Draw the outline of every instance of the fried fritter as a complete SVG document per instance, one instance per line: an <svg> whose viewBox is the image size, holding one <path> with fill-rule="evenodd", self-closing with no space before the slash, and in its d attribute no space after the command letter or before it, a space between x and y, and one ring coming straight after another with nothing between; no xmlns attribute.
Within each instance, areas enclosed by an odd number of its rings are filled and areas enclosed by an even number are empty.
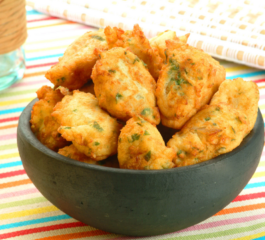
<svg viewBox="0 0 265 240"><path fill-rule="evenodd" d="M53 109L57 102L61 101L64 96L60 91L60 89L54 90L48 86L44 86L37 91L37 96L39 99L39 101L35 103L32 109L31 114L31 120L30 120L32 132L36 135L40 142L50 149L56 151L60 148L70 144L62 137L61 138L61 134L57 132L59 125L51 115Z"/></svg>
<svg viewBox="0 0 265 240"><path fill-rule="evenodd" d="M145 63L146 63L150 72L154 79L158 79L160 69L162 68L163 61L159 55L158 51L153 50L148 40L141 29L137 23L131 32L130 30L124 31L116 27L112 28L108 26L104 30L108 44L109 49L116 47L120 47L127 48L141 59Z"/></svg>
<svg viewBox="0 0 265 240"><path fill-rule="evenodd" d="M59 149L58 153L71 159L86 163L100 165L110 167L119 168L119 164L117 159L115 158L108 159L100 161L96 161L90 158L84 154L82 153L72 144L72 145Z"/></svg>
<svg viewBox="0 0 265 240"><path fill-rule="evenodd" d="M140 117L136 116L128 120L124 128L122 128L121 133L119 138L118 149L118 157L120 168L144 170L153 170L171 168L175 165L171 162L175 156L174 150L166 147L163 139L156 127L151 124Z"/></svg>
<svg viewBox="0 0 265 240"><path fill-rule="evenodd" d="M91 94L95 95L94 86L94 85L93 81L89 81L89 82L84 85L84 86L80 88L80 91L87 93L91 93Z"/></svg>
<svg viewBox="0 0 265 240"><path fill-rule="evenodd" d="M222 66L209 55L200 50L183 43L180 41L176 41L166 40L167 48L166 53L167 57L167 61L162 69L157 83L156 96L158 105L161 115L162 124L168 127L179 129L204 105L208 103L213 95L218 89L219 85L225 80L225 68Z"/></svg>
<svg viewBox="0 0 265 240"><path fill-rule="evenodd" d="M251 114L257 116L258 104L256 97L258 96L256 85L249 82L245 82L241 78L234 81L227 80L221 84L219 90L214 97L210 105L205 106L185 124L183 128L172 137L167 144L167 146L173 148L178 155L174 161L177 167L191 165L211 159L217 156L231 151L241 144L243 139L250 131L253 127L256 119L252 118ZM237 99L234 103L232 99L233 95ZM245 107L248 100L250 107ZM249 96L249 92L254 95L251 97Z"/></svg>
<svg viewBox="0 0 265 240"><path fill-rule="evenodd" d="M103 30L88 32L86 33L71 44L66 50L63 57L59 58L59 63L53 66L46 72L45 77L51 81L55 86L55 87L62 86L66 87L71 90L79 89L81 87L90 80L92 69L96 61L99 57L99 51L107 50L107 44L105 36Z"/></svg>
<svg viewBox="0 0 265 240"><path fill-rule="evenodd" d="M160 120L160 117L158 109L156 105L155 93L156 83L146 68L144 63L137 56L123 48L114 48L101 54L101 59L96 62L92 72L92 79L95 85L94 86L95 93L99 101L100 106L108 111L112 116L125 121L136 115L140 115L148 121L154 124L159 124Z"/></svg>
<svg viewBox="0 0 265 240"><path fill-rule="evenodd" d="M256 121L257 115L257 109L259 98L259 91L256 83L249 81L244 81L241 77L233 80L226 80L220 85L219 90L215 94L211 100L210 105L215 105L220 103L224 104L228 104L232 107L243 113L248 119L250 123L249 127L249 131L251 131Z"/></svg>
<svg viewBox="0 0 265 240"><path fill-rule="evenodd" d="M58 130L66 140L73 142L74 146L82 153L94 160L99 161L117 153L117 142L121 127L119 123L98 106L98 100L91 94L78 91L80 90L75 90L72 95L65 96L62 101L57 104L52 115L60 125Z"/></svg>
<svg viewBox="0 0 265 240"><path fill-rule="evenodd" d="M165 63L166 59L165 51L166 49L166 40L173 40L180 41L184 43L187 43L188 38L190 34L187 34L183 36L177 37L175 31L166 30L166 31L159 34L155 37L151 38L149 41L152 48L157 50L158 51L160 56L163 60Z"/></svg>

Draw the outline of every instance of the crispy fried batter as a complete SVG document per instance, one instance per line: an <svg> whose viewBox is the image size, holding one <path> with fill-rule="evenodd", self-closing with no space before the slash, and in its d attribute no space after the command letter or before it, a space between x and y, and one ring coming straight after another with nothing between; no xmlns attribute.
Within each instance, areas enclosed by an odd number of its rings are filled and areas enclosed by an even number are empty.
<svg viewBox="0 0 265 240"><path fill-rule="evenodd" d="M151 48L150 44L148 40L141 29L137 23L131 32L130 30L124 32L123 30L116 27L112 28L108 26L105 29L105 33L108 44L109 49L116 47L120 47L127 48L136 55L147 64L148 68L154 79L158 79L160 69L161 69L163 62L158 52Z"/></svg>
<svg viewBox="0 0 265 240"><path fill-rule="evenodd" d="M257 94L257 88L255 84L251 84L240 79L233 81L227 80L221 84L220 88L210 105L205 106L194 116L187 122L180 132L176 133L168 143L167 146L173 148L178 155L174 161L177 167L191 165L211 159L217 156L231 151L241 144L243 139L250 131L254 126L251 114L256 115L258 107ZM237 99L236 103L229 97L234 97ZM254 96L249 99L249 91ZM250 107L246 107L247 100L249 101Z"/></svg>
<svg viewBox="0 0 265 240"><path fill-rule="evenodd" d="M136 115L140 115L148 121L154 124L159 124L160 120L159 110L156 106L155 91L156 83L146 68L144 64L137 56L123 48L114 48L101 54L101 59L98 60L92 71L92 78L95 85L94 87L96 95L99 100L99 105L108 111L112 116L125 121Z"/></svg>
<svg viewBox="0 0 265 240"><path fill-rule="evenodd" d="M175 156L174 150L166 147L163 139L156 127L144 120L139 116L135 116L135 117L128 120L125 126L122 130L119 138L118 149L118 157L119 163L121 168L144 170L142 169L150 170L163 169L167 168L171 168L175 165L171 162Z"/></svg>
<svg viewBox="0 0 265 240"><path fill-rule="evenodd" d="M184 43L187 43L188 38L190 34L187 34L183 36L177 37L175 31L166 30L166 31L159 34L155 37L151 38L149 41L152 48L158 51L160 56L163 60L165 63L166 59L165 51L166 49L166 40L171 40L180 41Z"/></svg>
<svg viewBox="0 0 265 240"><path fill-rule="evenodd" d="M246 116L247 116L250 123L249 131L251 131L256 121L257 115L257 109L259 98L259 91L256 83L249 81L244 81L241 77L233 80L226 80L221 84L219 89L213 97L210 103L211 105L215 105L221 103L228 104L234 108L241 112Z"/></svg>
<svg viewBox="0 0 265 240"><path fill-rule="evenodd" d="M96 161L90 158L84 154L82 153L72 144L72 145L59 149L58 153L62 155L78 161L87 163L92 164L100 165L110 167L119 168L119 164L117 158L113 158L100 161Z"/></svg>
<svg viewBox="0 0 265 240"><path fill-rule="evenodd" d="M69 144L57 131L59 125L51 115L53 108L57 102L61 101L64 96L59 89L55 90L48 86L44 86L37 91L37 95L39 99L39 101L35 103L32 109L30 122L31 124L31 128L33 132L39 140L39 141L52 150L56 151L61 148Z"/></svg>
<svg viewBox="0 0 265 240"><path fill-rule="evenodd" d="M111 117L103 110L98 105L98 100L91 94L82 92L75 90L71 96L65 96L62 101L55 106L52 116L54 116L60 125L59 131L66 140L72 141L75 147L90 158L94 160L99 161L117 153L117 142L121 126L115 119Z"/></svg>
<svg viewBox="0 0 265 240"><path fill-rule="evenodd" d="M107 44L103 30L92 32L88 32L86 33L71 44L66 50L63 57L59 58L59 63L53 66L46 72L45 77L51 81L55 86L55 87L62 86L66 87L71 90L79 89L81 87L90 80L92 69L95 63L99 56L98 50L107 50Z"/></svg>
<svg viewBox="0 0 265 240"><path fill-rule="evenodd" d="M161 115L162 124L171 128L180 129L185 123L189 119L204 105L208 103L213 95L217 90L221 82L225 80L225 69L209 55L200 50L178 41L166 40L167 48L166 52L167 58L167 62L162 69L157 84L156 94L158 105Z"/></svg>

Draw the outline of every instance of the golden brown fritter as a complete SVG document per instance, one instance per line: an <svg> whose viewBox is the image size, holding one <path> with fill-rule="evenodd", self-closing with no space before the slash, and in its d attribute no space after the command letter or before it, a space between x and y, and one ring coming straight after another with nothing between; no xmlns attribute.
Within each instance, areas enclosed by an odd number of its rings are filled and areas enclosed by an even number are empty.
<svg viewBox="0 0 265 240"><path fill-rule="evenodd" d="M166 40L171 40L180 41L184 43L187 43L188 38L190 34L187 34L183 36L177 37L175 31L166 30L166 31L159 34L155 37L151 38L149 41L152 48L158 51L160 56L163 60L165 63L166 59L165 51L166 49Z"/></svg>
<svg viewBox="0 0 265 240"><path fill-rule="evenodd" d="M244 81L241 77L233 80L225 80L220 86L218 92L216 92L211 101L209 105L215 105L220 103L224 104L228 104L232 107L243 113L248 119L250 123L249 131L251 131L256 121L258 109L257 109L259 98L259 91L256 83L249 81Z"/></svg>
<svg viewBox="0 0 265 240"><path fill-rule="evenodd" d="M172 168L175 165L171 162L176 155L172 149L166 147L163 139L156 127L151 124L140 117L136 116L128 120L124 128L122 128L121 133L119 138L118 149L118 157L120 168L130 169L147 170L152 170Z"/></svg>
<svg viewBox="0 0 265 240"><path fill-rule="evenodd" d="M94 86L94 85L93 81L89 81L89 82L84 85L84 86L80 88L80 91L87 93L91 93L91 94L95 95Z"/></svg>
<svg viewBox="0 0 265 240"><path fill-rule="evenodd" d="M258 102L256 99L257 95L258 97L256 84L246 82L241 79L237 79L234 81L227 80L221 84L219 90L214 97L210 105L205 106L185 124L181 131L176 133L168 142L167 146L173 148L178 155L174 161L177 167L191 165L211 159L217 156L231 151L238 146L239 146L243 139L250 131L253 127L256 120L252 118L251 114L256 115L258 108ZM245 107L248 100L250 107ZM231 97L236 97L234 102ZM254 95L250 97L249 92Z"/></svg>
<svg viewBox="0 0 265 240"><path fill-rule="evenodd" d="M58 153L69 158L82 162L99 165L110 167L119 168L119 164L117 158L112 158L100 161L95 161L79 151L78 150L73 144L72 145L59 149Z"/></svg>
<svg viewBox="0 0 265 240"><path fill-rule="evenodd" d="M109 49L116 47L128 48L132 52L136 55L143 61L147 64L149 70L154 79L158 79L160 69L161 69L163 62L158 52L151 48L150 44L148 40L141 29L137 23L131 32L130 30L124 31L116 27L112 28L108 26L105 29L105 33L108 44Z"/></svg>
<svg viewBox="0 0 265 240"><path fill-rule="evenodd" d="M81 87L90 80L92 69L95 63L99 56L99 50L107 50L107 44L105 36L103 30L98 31L88 32L86 33L71 44L66 50L63 57L59 58L59 63L53 66L46 72L45 77L51 81L55 86L55 87L62 86L66 87L71 90L79 89Z"/></svg>
<svg viewBox="0 0 265 240"><path fill-rule="evenodd" d="M158 105L161 115L162 124L168 127L179 129L204 105L208 103L213 95L217 90L221 82L225 80L225 69L209 55L200 50L178 41L166 40L167 48L166 53L167 57L167 61L162 69L157 83L156 96Z"/></svg>
<svg viewBox="0 0 265 240"><path fill-rule="evenodd" d="M32 132L34 133L41 143L52 150L56 151L61 148L69 144L65 139L61 137L61 134L57 132L59 125L51 115L53 109L57 102L61 101L64 96L59 89L55 90L48 86L44 86L37 91L37 96L39 99L39 101L35 103L32 109L31 114L31 120L30 120Z"/></svg>
<svg viewBox="0 0 265 240"><path fill-rule="evenodd" d="M117 142L121 127L119 123L98 106L98 100L91 94L78 91L80 90L75 90L72 95L65 96L62 101L57 104L52 115L60 125L59 131L66 140L72 141L75 147L90 158L94 160L99 161L117 153Z"/></svg>
<svg viewBox="0 0 265 240"><path fill-rule="evenodd" d="M154 124L159 124L160 120L160 117L158 109L156 105L155 93L156 83L146 68L144 64L137 56L123 48L114 48L101 54L101 59L97 61L92 72L92 78L95 85L94 86L95 93L99 101L100 106L108 111L112 116L125 121L136 115L140 115L148 121Z"/></svg>

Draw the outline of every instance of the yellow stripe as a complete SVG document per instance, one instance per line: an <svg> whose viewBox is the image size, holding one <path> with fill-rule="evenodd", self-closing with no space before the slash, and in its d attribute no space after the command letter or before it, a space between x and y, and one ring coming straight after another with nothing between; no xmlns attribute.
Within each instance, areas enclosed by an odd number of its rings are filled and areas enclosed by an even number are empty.
<svg viewBox="0 0 265 240"><path fill-rule="evenodd" d="M244 66L236 66L234 67L230 67L226 68L226 72L231 72L243 70L252 69L250 67Z"/></svg>
<svg viewBox="0 0 265 240"><path fill-rule="evenodd" d="M32 101L35 97L31 97L33 98L22 99L12 100L0 102L0 106L5 106L14 104L19 103L28 102Z"/></svg>
<svg viewBox="0 0 265 240"><path fill-rule="evenodd" d="M61 38L48 39L39 41L30 42L27 42L26 41L25 46L31 46L33 44L46 43L50 42L61 41L70 39L74 39L74 40L81 36L82 35L78 35L74 36ZM28 52L27 50L26 52Z"/></svg>
<svg viewBox="0 0 265 240"><path fill-rule="evenodd" d="M40 52L45 51L57 49L65 49L70 45L66 45L62 46L58 46L46 48L39 48L37 49L27 50L26 53Z"/></svg>
<svg viewBox="0 0 265 240"><path fill-rule="evenodd" d="M257 172L254 174L252 178L265 177L265 171L263 172Z"/></svg>
<svg viewBox="0 0 265 240"><path fill-rule="evenodd" d="M0 160L5 159L16 157L19 157L19 153L12 153L10 154L0 155Z"/></svg>
<svg viewBox="0 0 265 240"><path fill-rule="evenodd" d="M265 236L265 232L260 232L262 233L259 233L252 235L239 238L233 239L234 240L249 240L261 237L264 237Z"/></svg>
<svg viewBox="0 0 265 240"><path fill-rule="evenodd" d="M16 212L8 213L4 214L0 214L0 220L16 218L21 217L37 214L39 214L54 211L58 211L58 209L54 206L47 206L49 207L44 207L33 209L27 210Z"/></svg>

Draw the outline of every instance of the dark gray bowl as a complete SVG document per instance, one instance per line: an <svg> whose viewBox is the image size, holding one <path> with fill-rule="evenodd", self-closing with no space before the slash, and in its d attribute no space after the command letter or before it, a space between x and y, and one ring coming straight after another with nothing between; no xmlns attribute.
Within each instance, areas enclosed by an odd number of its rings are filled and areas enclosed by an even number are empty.
<svg viewBox="0 0 265 240"><path fill-rule="evenodd" d="M180 230L198 223L210 217L222 209L234 199L246 185L255 171L259 162L263 147L264 139L264 126L262 117L259 111L255 127L238 148L229 153L200 164L175 169L146 171L117 169L100 166L91 165L69 159L54 152L47 148L39 142L31 131L29 123L31 110L34 101L32 101L20 116L17 136L18 146L23 165L29 177L42 194L57 207L67 214L80 221L99 229L115 233L134 236L148 236L162 234Z"/></svg>

